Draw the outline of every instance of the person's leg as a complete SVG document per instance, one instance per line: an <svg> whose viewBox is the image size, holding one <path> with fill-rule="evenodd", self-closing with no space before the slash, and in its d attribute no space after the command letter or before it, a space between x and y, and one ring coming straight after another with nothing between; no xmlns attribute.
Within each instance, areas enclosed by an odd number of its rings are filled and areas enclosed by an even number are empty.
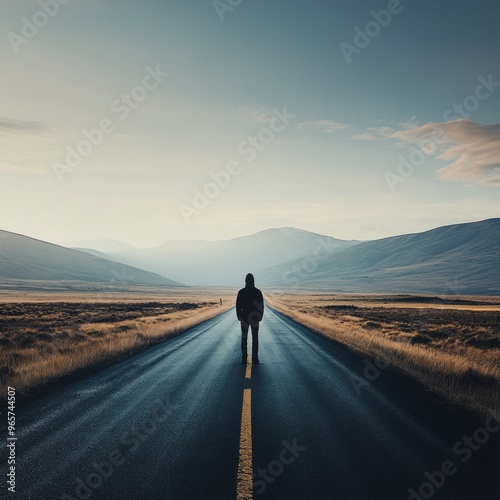
<svg viewBox="0 0 500 500"><path fill-rule="evenodd" d="M246 363L247 357L247 343L249 326L247 322L241 321L241 329L242 335L241 342L242 358L242 362Z"/></svg>
<svg viewBox="0 0 500 500"><path fill-rule="evenodd" d="M258 362L258 347L259 343L258 339L259 325L257 324L251 326L252 336L252 354L253 362Z"/></svg>

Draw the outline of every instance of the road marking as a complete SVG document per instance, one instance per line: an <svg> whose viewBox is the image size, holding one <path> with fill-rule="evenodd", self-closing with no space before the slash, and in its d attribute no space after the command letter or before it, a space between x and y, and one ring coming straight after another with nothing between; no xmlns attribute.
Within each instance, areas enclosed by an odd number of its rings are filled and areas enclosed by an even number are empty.
<svg viewBox="0 0 500 500"><path fill-rule="evenodd" d="M245 376L245 379L251 379L252 368L252 364L251 364L247 361Z"/></svg>
<svg viewBox="0 0 500 500"><path fill-rule="evenodd" d="M237 484L237 499L242 500L253 499L253 479L252 456L252 440L251 417L251 389L244 389L243 395L242 414L240 437L240 441Z"/></svg>
<svg viewBox="0 0 500 500"><path fill-rule="evenodd" d="M244 388L243 396L241 424L237 482L237 500L251 500L253 497L253 474L252 451L252 437L251 414L251 388ZM252 372L252 365L248 357L245 372L245 380L251 380Z"/></svg>

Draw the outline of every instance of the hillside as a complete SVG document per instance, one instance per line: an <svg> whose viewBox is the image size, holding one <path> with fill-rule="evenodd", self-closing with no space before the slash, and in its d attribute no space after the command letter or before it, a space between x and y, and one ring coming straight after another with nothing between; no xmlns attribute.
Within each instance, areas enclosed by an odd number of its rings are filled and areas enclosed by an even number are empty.
<svg viewBox="0 0 500 500"><path fill-rule="evenodd" d="M337 253L307 269L300 259L267 269L264 284L278 288L302 287L343 291L402 292L423 292L449 294L500 294L500 218L477 222L452 225L438 228L421 233L398 236L363 243Z"/></svg>
<svg viewBox="0 0 500 500"><path fill-rule="evenodd" d="M150 272L126 265L121 264L80 251L74 250L18 234L0 230L0 281L24 280L54 282L61 281L112 284L149 285L175 286L180 284L171 280Z"/></svg>

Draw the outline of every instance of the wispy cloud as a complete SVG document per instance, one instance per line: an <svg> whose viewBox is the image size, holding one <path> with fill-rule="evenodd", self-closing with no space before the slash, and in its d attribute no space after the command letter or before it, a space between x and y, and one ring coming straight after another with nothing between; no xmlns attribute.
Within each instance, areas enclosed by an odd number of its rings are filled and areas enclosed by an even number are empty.
<svg viewBox="0 0 500 500"><path fill-rule="evenodd" d="M500 124L481 124L465 119L437 123L431 122L421 125L413 118L407 121L390 126L368 127L358 131L350 138L355 140L372 141L380 140L390 141L397 146L410 149L420 149L427 155L431 155L440 160L450 163L436 171L442 180L449 181L461 182L467 185L481 185L493 187L500 187Z"/></svg>
<svg viewBox="0 0 500 500"><path fill-rule="evenodd" d="M464 119L438 123L430 122L422 125L414 118L401 122L363 128L358 128L352 125L327 119L302 122L297 125L297 130L316 130L325 133L334 133L349 130L351 139L365 141L386 141L403 148L418 148L428 155L450 163L436 171L442 180L460 182L469 185L480 185L500 188L500 124L480 124ZM266 122L274 116L263 108L255 109L242 106L241 110L261 122Z"/></svg>
<svg viewBox="0 0 500 500"><path fill-rule="evenodd" d="M48 125L42 122L21 120L0 117L0 138L4 144L0 153L0 171L5 172L13 172L35 174L48 174L47 160L50 156L54 146L50 132L52 131Z"/></svg>
<svg viewBox="0 0 500 500"><path fill-rule="evenodd" d="M424 125L394 133L392 137L397 140L403 145L420 141L427 144L427 148L431 148L438 159L451 163L439 169L438 174L442 180L461 182L468 185L476 184L494 187L500 187L500 124L480 124L464 119L439 123L428 123Z"/></svg>
<svg viewBox="0 0 500 500"><path fill-rule="evenodd" d="M340 122L337 122L329 120L317 120L315 121L307 121L299 123L296 127L300 130L314 129L322 131L326 133L331 133L340 131L352 128L352 125Z"/></svg>
<svg viewBox="0 0 500 500"><path fill-rule="evenodd" d="M38 134L47 131L48 126L42 122L38 121L33 121L19 120L0 117L0 135L11 134Z"/></svg>
<svg viewBox="0 0 500 500"><path fill-rule="evenodd" d="M361 132L352 136L352 139L367 141L374 141L380 137L375 133L365 132Z"/></svg>
<svg viewBox="0 0 500 500"><path fill-rule="evenodd" d="M351 137L352 139L361 140L371 141L391 138L398 129L388 126L381 126L377 127L368 127L360 131Z"/></svg>
<svg viewBox="0 0 500 500"><path fill-rule="evenodd" d="M239 106L239 111L252 118L262 123L269 123L275 116L274 112L266 109L262 107L258 108L253 108L249 106Z"/></svg>

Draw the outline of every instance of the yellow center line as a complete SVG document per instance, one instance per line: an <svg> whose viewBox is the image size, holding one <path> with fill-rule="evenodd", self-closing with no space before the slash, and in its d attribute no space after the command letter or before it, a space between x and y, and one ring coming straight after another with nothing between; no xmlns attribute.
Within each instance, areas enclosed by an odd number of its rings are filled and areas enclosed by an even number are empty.
<svg viewBox="0 0 500 500"><path fill-rule="evenodd" d="M245 379L251 379L252 368L252 364L248 362L247 362L245 375Z"/></svg>
<svg viewBox="0 0 500 500"><path fill-rule="evenodd" d="M237 500L251 500L253 497L253 475L252 452L252 437L251 414L251 388L245 388L243 393L242 414L240 434L240 441L238 467L237 484ZM245 375L245 379L251 379L251 364L247 363Z"/></svg>

